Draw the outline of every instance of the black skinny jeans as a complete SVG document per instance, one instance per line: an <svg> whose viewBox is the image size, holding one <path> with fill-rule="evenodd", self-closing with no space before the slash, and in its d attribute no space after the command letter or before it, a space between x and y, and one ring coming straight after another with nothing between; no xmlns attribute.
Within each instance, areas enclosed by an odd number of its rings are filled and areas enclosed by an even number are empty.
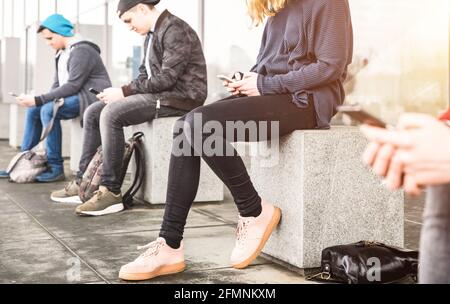
<svg viewBox="0 0 450 304"><path fill-rule="evenodd" d="M316 120L312 97L307 108L300 108L292 103L292 94L252 97L231 97L196 109L185 115L177 122L185 128L174 128L174 143L170 163L165 212L160 234L172 248L178 248L183 237L184 229L189 211L197 193L199 183L201 156L208 165L230 190L241 216L258 216L261 212L261 199L251 181L243 161L231 145L229 139L233 137L233 141L240 142L259 141L271 138L271 122L275 121L279 122L279 137L289 134L295 130L316 128ZM237 134L226 134L226 122L255 122L258 127L260 122L268 122L268 132L260 137L250 138L248 131L236 139ZM233 151L232 156L207 155L201 151L205 141L211 142L211 133L223 144L223 150ZM222 126L223 132L204 132L200 130L194 130L195 126L194 119L198 114L202 114L202 125L214 121ZM180 156L179 149L186 142L190 152ZM175 142L181 142L180 147Z"/></svg>

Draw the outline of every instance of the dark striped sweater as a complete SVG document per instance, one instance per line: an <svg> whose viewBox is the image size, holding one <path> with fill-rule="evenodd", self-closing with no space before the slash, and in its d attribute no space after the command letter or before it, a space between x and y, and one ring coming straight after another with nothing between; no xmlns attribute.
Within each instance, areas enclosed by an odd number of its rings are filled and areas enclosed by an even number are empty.
<svg viewBox="0 0 450 304"><path fill-rule="evenodd" d="M300 107L306 106L308 99L308 94L313 94L319 128L329 128L330 120L336 113L336 107L344 102L345 95L343 83L347 75L347 66L352 62L353 48L353 33L349 5L347 0L290 0L287 6L273 17L269 17L263 34L261 47L256 64L251 70L261 75L258 79L258 89L262 95L293 93L293 103Z"/></svg>

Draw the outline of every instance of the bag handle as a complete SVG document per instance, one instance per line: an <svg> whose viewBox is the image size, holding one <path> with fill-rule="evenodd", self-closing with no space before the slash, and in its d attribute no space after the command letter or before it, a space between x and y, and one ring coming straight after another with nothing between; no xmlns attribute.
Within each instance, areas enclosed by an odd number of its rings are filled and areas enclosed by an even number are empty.
<svg viewBox="0 0 450 304"><path fill-rule="evenodd" d="M306 280L317 280L317 279L321 281L329 281L331 278L331 274L328 272L319 272L319 273L305 277Z"/></svg>
<svg viewBox="0 0 450 304"><path fill-rule="evenodd" d="M142 132L136 132L132 137L133 141L135 142L139 142L142 138L143 136L144 138L144 133Z"/></svg>
<svg viewBox="0 0 450 304"><path fill-rule="evenodd" d="M53 102L53 112L52 117L50 121L44 130L43 130L39 143L30 150L35 150L48 136L52 129L55 121L58 110L62 107L64 103L64 99L62 98L60 99L55 99Z"/></svg>
<svg viewBox="0 0 450 304"><path fill-rule="evenodd" d="M142 184L143 180L143 170L141 166L140 160L139 152L135 151L136 155L135 153L136 170L134 178L132 184L128 190L124 195L123 198L123 202L127 209L133 205L133 198L134 196L137 192Z"/></svg>
<svg viewBox="0 0 450 304"><path fill-rule="evenodd" d="M133 135L133 150L135 161L136 166L136 170L134 178L132 184L124 195L123 198L123 203L127 208L132 206L133 202L133 197L138 191L142 184L144 180L145 174L145 170L144 151L142 145L141 139L144 135L141 131Z"/></svg>

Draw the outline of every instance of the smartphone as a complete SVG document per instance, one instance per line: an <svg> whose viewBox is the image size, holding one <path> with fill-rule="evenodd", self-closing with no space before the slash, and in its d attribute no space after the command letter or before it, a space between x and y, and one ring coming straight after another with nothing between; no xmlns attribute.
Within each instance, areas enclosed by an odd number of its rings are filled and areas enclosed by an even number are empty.
<svg viewBox="0 0 450 304"><path fill-rule="evenodd" d="M225 81L232 83L236 82L237 81L233 79L224 75L217 75L217 76L220 80Z"/></svg>
<svg viewBox="0 0 450 304"><path fill-rule="evenodd" d="M388 127L387 123L365 111L360 105L346 105L338 107L338 111L349 116L350 117L355 120L362 124L367 124L373 126L382 128L386 128Z"/></svg>
<svg viewBox="0 0 450 304"><path fill-rule="evenodd" d="M19 97L19 95L15 93L11 92L8 93L8 94L13 97Z"/></svg>
<svg viewBox="0 0 450 304"><path fill-rule="evenodd" d="M92 88L90 88L89 91L91 93L95 95L101 94L100 93L100 92Z"/></svg>

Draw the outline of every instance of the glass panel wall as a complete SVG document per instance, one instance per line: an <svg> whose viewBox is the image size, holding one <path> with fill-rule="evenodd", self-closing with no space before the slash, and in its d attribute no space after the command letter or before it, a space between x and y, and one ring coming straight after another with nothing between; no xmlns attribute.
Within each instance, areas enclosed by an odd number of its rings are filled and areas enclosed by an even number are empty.
<svg viewBox="0 0 450 304"><path fill-rule="evenodd" d="M55 13L55 8L56 8L55 4L55 0L39 0L39 16L40 20L44 20L49 16ZM28 1L26 2L30 2L32 1Z"/></svg>
<svg viewBox="0 0 450 304"><path fill-rule="evenodd" d="M419 111L435 114L448 106L449 92L449 4L447 0L429 0L425 6L421 0L349 0L351 6L355 37L355 53L346 87L348 94L346 103L363 103L376 114L392 120L404 111ZM234 71L247 71L255 63L260 43L263 26L253 27L247 14L246 1L240 0L215 1L197 0L164 0L157 6L161 10L167 8L174 14L187 21L204 39L203 43L208 66L209 100L216 100L228 94L221 86L221 81L216 78L216 74L228 74ZM114 86L119 86L130 81L136 73L136 69L142 59L142 49L143 37L129 31L116 15L116 11L118 0L57 0L57 11L76 24L78 18L80 24L99 26L90 32L85 26L85 36L101 41L103 52L109 42L108 66ZM55 0L0 0L0 35L6 36L25 37L25 25L33 24L39 19L43 19L55 12ZM108 13L105 17L105 6L108 2ZM109 25L109 29L104 26L107 21ZM204 15L200 12L203 4Z"/></svg>
<svg viewBox="0 0 450 304"><path fill-rule="evenodd" d="M381 116L390 121L395 121L399 114L405 111L413 111L429 113L435 115L448 106L449 79L449 5L447 0L440 0L428 1L425 6L423 1L417 0L350 0L353 19L355 43L354 63L351 68L351 77L346 86L348 92L347 103L362 103L376 114Z"/></svg>
<svg viewBox="0 0 450 304"><path fill-rule="evenodd" d="M13 18L13 12L14 14L17 12L14 12L13 7L13 0L3 0L4 16L3 14L2 22L1 22L4 28L3 32L5 37L12 37L13 35L13 26L12 22Z"/></svg>
<svg viewBox="0 0 450 304"><path fill-rule="evenodd" d="M78 8L77 4L77 0L58 0L57 3L57 13L61 14L69 20L74 23L76 23L77 17Z"/></svg>
<svg viewBox="0 0 450 304"><path fill-rule="evenodd" d="M113 86L119 87L130 82L137 73L137 66L139 66L141 62L141 47L145 38L135 33L130 31L126 25L119 19L116 12L119 0L114 0L109 2L109 22L112 32L112 48L111 56L112 62L110 72L113 84Z"/></svg>
<svg viewBox="0 0 450 304"><path fill-rule="evenodd" d="M214 101L218 99L229 95L222 86L222 82L215 75L222 74L227 75L236 71L246 72L255 64L257 55L259 50L260 42L264 26L255 27L251 25L251 21L247 14L246 1L238 0L229 0L225 1L205 1L205 11L204 46L208 67L208 72L209 94L208 102Z"/></svg>
<svg viewBox="0 0 450 304"><path fill-rule="evenodd" d="M38 21L40 19L38 18L43 18L43 16L40 16L39 13L40 0L39 1L33 0L35 1L23 0L24 3L25 1L25 10L24 14L25 18L25 23L27 26L32 24Z"/></svg>
<svg viewBox="0 0 450 304"><path fill-rule="evenodd" d="M79 22L83 24L90 24L105 25L105 0L80 0L80 11Z"/></svg>
<svg viewBox="0 0 450 304"><path fill-rule="evenodd" d="M4 32L5 30L5 12L4 14L5 8L5 1L3 0L1 1L0 2L0 37L2 37L6 34Z"/></svg>
<svg viewBox="0 0 450 304"><path fill-rule="evenodd" d="M198 34L200 30L200 8L201 0L163 0L157 6L159 10L167 9L173 14L181 18L189 24Z"/></svg>

